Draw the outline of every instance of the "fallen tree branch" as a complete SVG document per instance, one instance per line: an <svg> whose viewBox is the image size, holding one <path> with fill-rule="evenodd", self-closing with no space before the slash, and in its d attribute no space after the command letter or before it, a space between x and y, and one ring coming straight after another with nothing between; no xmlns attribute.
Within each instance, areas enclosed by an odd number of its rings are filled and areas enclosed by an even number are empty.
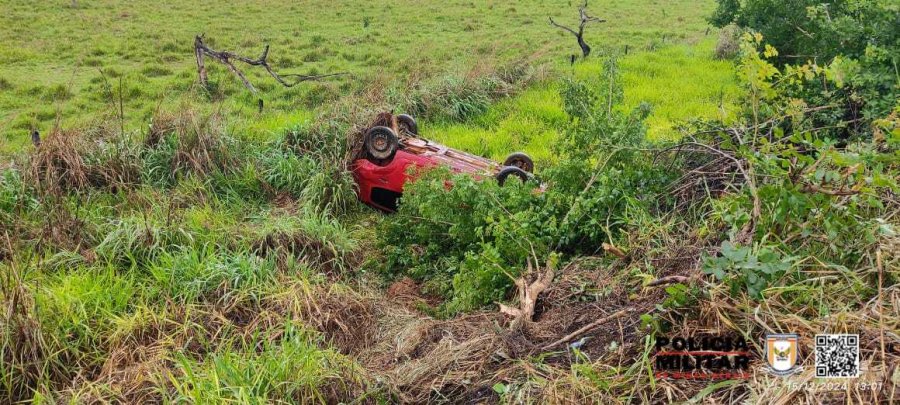
<svg viewBox="0 0 900 405"><path fill-rule="evenodd" d="M258 93L256 89L243 73L232 61L239 61L251 66L261 66L278 82L285 87L291 87L306 81L313 81L347 74L343 72L317 75L287 74L277 74L268 63L269 45L266 44L260 57L256 59L252 59L227 51L217 51L210 48L203 41L203 34L195 36L194 48L200 82L204 87L208 87L208 77L204 61L205 56L212 58L223 64L243 82L244 86L250 90L254 95ZM260 99L260 110L263 103ZM294 80L287 80L289 78Z"/></svg>
<svg viewBox="0 0 900 405"><path fill-rule="evenodd" d="M626 253L622 251L622 250L614 245L607 243L603 242L601 246L604 251L611 253L616 256L620 258L624 258L626 257Z"/></svg>
<svg viewBox="0 0 900 405"><path fill-rule="evenodd" d="M856 190L850 189L834 189L824 188L816 185L808 184L803 187L801 191L808 193L819 193L834 196L846 196L859 194L860 192Z"/></svg>
<svg viewBox="0 0 900 405"><path fill-rule="evenodd" d="M671 284L678 283L686 283L691 279L687 276L673 275L672 276L668 276L657 279L651 282L646 285L648 287L653 287Z"/></svg>
<svg viewBox="0 0 900 405"><path fill-rule="evenodd" d="M629 307L625 309L622 309L612 314L597 320L589 324L584 326L560 339L542 347L542 350L548 350L573 339L609 321L622 316L632 311Z"/></svg>

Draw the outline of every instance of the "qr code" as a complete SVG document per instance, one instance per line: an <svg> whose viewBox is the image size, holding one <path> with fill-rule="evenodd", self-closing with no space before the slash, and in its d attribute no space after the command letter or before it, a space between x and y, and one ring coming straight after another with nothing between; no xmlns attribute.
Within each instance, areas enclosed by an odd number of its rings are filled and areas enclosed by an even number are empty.
<svg viewBox="0 0 900 405"><path fill-rule="evenodd" d="M826 335L815 335L815 361L816 377L834 378L859 377L859 336L850 334L824 334Z"/></svg>

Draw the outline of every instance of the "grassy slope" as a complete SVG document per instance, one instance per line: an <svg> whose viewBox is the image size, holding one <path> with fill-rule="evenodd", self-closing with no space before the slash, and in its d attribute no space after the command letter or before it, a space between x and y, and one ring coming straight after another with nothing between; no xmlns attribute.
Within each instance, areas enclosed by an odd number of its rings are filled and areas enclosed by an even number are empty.
<svg viewBox="0 0 900 405"><path fill-rule="evenodd" d="M576 49L571 35L547 26L548 14L570 23L577 15L572 1L482 2L456 1L404 1L382 6L356 0L335 8L327 0L296 4L253 1L169 2L165 4L103 0L79 1L76 9L67 2L29 2L16 0L5 3L0 18L0 94L0 153L21 149L31 128L47 131L58 118L67 126L116 115L120 85L127 130L145 127L156 108L178 106L185 98L217 101L213 104L246 130L265 133L310 116L308 111L339 95L377 83L386 84L406 75L429 76L462 69L477 61L507 60L533 54L538 61L562 62ZM707 26L702 17L713 7L712 1L657 1L592 2L590 8L610 21L588 28L587 39L597 48L603 47L640 49L702 36ZM216 90L209 96L196 94L192 42L197 33L206 33L210 46L256 57L265 43L272 44L271 63L284 72L314 73L348 71L353 77L283 89L257 71L246 71L269 107L257 115L253 99L225 69L212 64L210 76Z"/></svg>

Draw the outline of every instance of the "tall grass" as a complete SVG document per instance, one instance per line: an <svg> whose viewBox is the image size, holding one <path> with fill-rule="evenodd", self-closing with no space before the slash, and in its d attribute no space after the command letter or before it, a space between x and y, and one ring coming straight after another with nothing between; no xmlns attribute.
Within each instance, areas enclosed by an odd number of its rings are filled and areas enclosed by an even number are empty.
<svg viewBox="0 0 900 405"><path fill-rule="evenodd" d="M265 286L274 282L275 264L273 259L266 259L250 254L238 252L221 251L211 245L204 245L199 247L187 247L165 252L149 266L150 283L149 287L160 299L171 300L181 303L189 303L201 299L212 301L231 302L246 296L258 300L265 290Z"/></svg>
<svg viewBox="0 0 900 405"><path fill-rule="evenodd" d="M234 402L252 404L279 403L330 403L362 394L364 379L360 369L353 361L330 349L319 349L320 339L299 325L288 324L283 335L275 341L269 340L264 336L257 337L253 345L238 350L226 349L198 362L183 356L178 359L177 368L179 375L171 377L175 392L167 399L176 402L209 403L223 403Z"/></svg>

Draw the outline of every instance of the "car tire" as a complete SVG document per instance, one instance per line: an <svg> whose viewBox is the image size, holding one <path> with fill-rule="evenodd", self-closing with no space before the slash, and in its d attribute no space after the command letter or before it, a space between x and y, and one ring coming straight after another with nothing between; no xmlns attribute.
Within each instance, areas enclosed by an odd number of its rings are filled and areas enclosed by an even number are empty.
<svg viewBox="0 0 900 405"><path fill-rule="evenodd" d="M533 173L534 169L534 163L532 159L526 154L521 152L516 152L507 156L503 163L503 166L517 167L522 170L528 173Z"/></svg>
<svg viewBox="0 0 900 405"><path fill-rule="evenodd" d="M364 144L365 149L369 158L381 162L392 159L399 146L399 142L397 136L391 128L380 126L370 128L366 133Z"/></svg>
<svg viewBox="0 0 900 405"><path fill-rule="evenodd" d="M401 131L405 129L409 133L413 135L418 135L418 128L416 120L412 116L405 114L401 114L396 116L399 127Z"/></svg>
<svg viewBox="0 0 900 405"><path fill-rule="evenodd" d="M499 171L495 177L499 185L503 186L508 178L511 176L515 176L521 179L523 183L529 180L532 176L528 173L518 167L512 166L505 166Z"/></svg>

